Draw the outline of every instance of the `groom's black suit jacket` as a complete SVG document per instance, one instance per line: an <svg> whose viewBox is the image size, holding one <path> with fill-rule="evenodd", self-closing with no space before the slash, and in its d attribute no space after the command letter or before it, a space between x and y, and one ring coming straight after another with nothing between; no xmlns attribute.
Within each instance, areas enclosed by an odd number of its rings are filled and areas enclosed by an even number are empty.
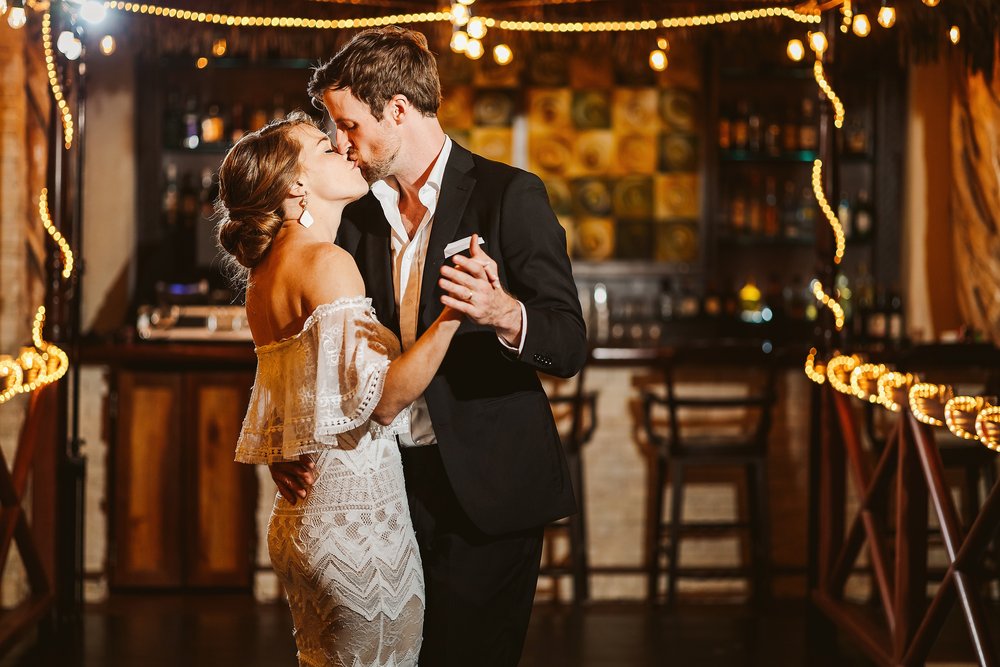
<svg viewBox="0 0 1000 667"><path fill-rule="evenodd" d="M485 240L484 251L497 262L500 281L525 307L528 322L521 356L503 349L493 329L463 321L440 368L424 394L446 472L462 510L482 532L494 535L532 528L573 513L576 505L567 467L548 402L535 371L566 377L576 374L585 362L587 351L585 327L567 253L565 235L550 206L542 181L532 174L476 155L454 143L446 167L432 226L421 285L418 336L436 319L442 309L438 281L447 243L478 233ZM390 228L378 200L370 193L346 209L338 240L355 257L380 322L400 334L391 269Z"/></svg>

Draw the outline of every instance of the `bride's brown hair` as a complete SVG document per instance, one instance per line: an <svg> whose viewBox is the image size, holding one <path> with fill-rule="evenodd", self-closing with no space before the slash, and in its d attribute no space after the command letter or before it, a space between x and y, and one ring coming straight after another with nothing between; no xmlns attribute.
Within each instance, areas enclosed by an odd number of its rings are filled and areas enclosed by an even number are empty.
<svg viewBox="0 0 1000 667"><path fill-rule="evenodd" d="M219 195L215 205L219 221L216 227L218 243L245 271L257 266L266 255L283 222L282 205L299 174L299 157L302 147L292 133L293 128L304 124L316 126L314 120L302 111L297 110L257 131L246 134L229 150L222 163L219 173Z"/></svg>

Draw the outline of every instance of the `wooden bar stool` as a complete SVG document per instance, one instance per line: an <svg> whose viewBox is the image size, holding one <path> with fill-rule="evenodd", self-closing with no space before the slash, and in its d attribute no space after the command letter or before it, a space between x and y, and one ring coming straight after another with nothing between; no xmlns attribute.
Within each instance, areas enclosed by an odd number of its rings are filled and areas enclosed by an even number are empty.
<svg viewBox="0 0 1000 667"><path fill-rule="evenodd" d="M765 354L759 345L727 344L680 348L662 364L664 387L662 393L647 391L643 393L643 417L645 431L654 454L650 490L653 495L647 529L647 553L648 599L655 602L660 599L660 581L665 557L668 576L666 602L674 603L679 577L719 578L748 577L752 582L753 598L764 601L770 594L770 538L767 463L767 444L776 397L776 366L772 354ZM685 522L683 516L685 473L694 468L713 468L738 467L746 476L748 522ZM737 568L680 568L679 542L686 536L724 537L735 533L750 539L750 565ZM671 508L669 521L664 522L664 492L670 471ZM666 407L665 419L656 417L657 406Z"/></svg>
<svg viewBox="0 0 1000 667"><path fill-rule="evenodd" d="M541 378L548 395L569 467L571 481L577 498L578 510L576 514L549 524L545 530L545 543L539 575L552 579L554 599L559 600L559 582L563 576L571 576L573 583L573 603L578 604L589 599L589 563L586 533L586 517L582 449L591 439L597 424L596 404L597 392L584 390L585 368L574 378L568 381L546 376ZM564 556L559 555L556 545L562 540L568 545L568 553Z"/></svg>

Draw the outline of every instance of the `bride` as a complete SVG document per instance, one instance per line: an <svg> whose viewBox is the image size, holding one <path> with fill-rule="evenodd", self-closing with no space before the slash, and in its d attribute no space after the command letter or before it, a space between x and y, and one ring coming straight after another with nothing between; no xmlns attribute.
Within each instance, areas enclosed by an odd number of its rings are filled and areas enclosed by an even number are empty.
<svg viewBox="0 0 1000 667"><path fill-rule="evenodd" d="M304 113L297 112L241 139L224 158L219 175L219 243L248 274L246 306L258 362L254 386L236 450L236 461L258 464L301 460L316 481L304 498L276 496L268 531L271 562L286 592L293 617L300 666L416 666L422 638L424 584L418 548L409 515L396 434L408 431L408 405L423 392L442 361L462 316L450 308L402 355L396 336L378 322L352 256L333 244L345 205L367 193L368 185L355 164L334 150L330 140Z"/></svg>

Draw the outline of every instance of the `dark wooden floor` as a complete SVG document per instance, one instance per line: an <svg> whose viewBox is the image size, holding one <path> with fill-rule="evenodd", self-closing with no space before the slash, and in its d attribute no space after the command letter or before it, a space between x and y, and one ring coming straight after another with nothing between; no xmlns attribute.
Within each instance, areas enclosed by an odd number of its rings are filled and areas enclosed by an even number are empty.
<svg viewBox="0 0 1000 667"><path fill-rule="evenodd" d="M825 660L806 659L804 607L799 603L775 604L765 614L737 605L685 605L673 610L652 609L643 605L600 605L577 610L562 606L539 605L534 612L521 667L640 667L670 665L776 667L824 664ZM229 595L175 596L115 596L108 604L87 607L80 641L45 642L22 646L0 661L2 667L295 667L294 651L289 614L283 605L257 605L249 597ZM868 665L851 652L829 660L829 667L848 667Z"/></svg>
<svg viewBox="0 0 1000 667"><path fill-rule="evenodd" d="M805 604L779 601L762 611L739 605L685 604L671 610L636 604L598 605L576 610L566 606L538 605L534 612L521 667L765 667L866 667L870 664L848 645L807 654ZM289 613L283 605L257 605L248 596L222 595L181 596L119 595L104 605L87 607L80 641L51 641L27 643L0 661L0 667L295 667ZM962 639L964 628L959 626L946 633Z"/></svg>

